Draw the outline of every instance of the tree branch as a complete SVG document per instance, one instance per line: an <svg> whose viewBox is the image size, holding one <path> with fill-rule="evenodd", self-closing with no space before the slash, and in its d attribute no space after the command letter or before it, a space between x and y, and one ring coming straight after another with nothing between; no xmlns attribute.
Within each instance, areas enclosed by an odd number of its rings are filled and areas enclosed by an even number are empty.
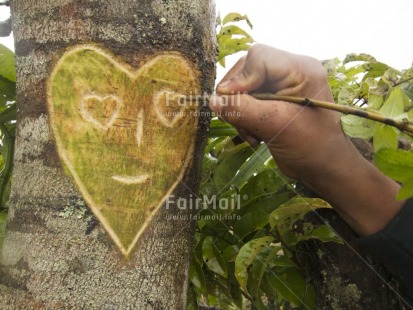
<svg viewBox="0 0 413 310"><path fill-rule="evenodd" d="M413 80L413 77L409 77L411 78L406 79L396 83L396 84L393 85L393 87L396 87L402 84L411 80Z"/></svg>
<svg viewBox="0 0 413 310"><path fill-rule="evenodd" d="M353 107L336 104L334 103L300 97L276 95L268 93L253 93L248 94L258 100L268 100L283 101L290 102L306 106L310 106L336 111L348 115L353 115L371 120L395 127L410 136L413 136L413 123L406 121L400 121L390 118L378 113L365 110ZM203 101L205 98L194 98L190 96L186 98L189 101Z"/></svg>
<svg viewBox="0 0 413 310"><path fill-rule="evenodd" d="M400 121L386 117L385 115L356 108L322 101L299 97L283 96L271 94L249 94L253 97L260 100L277 100L291 102L299 104L306 106L312 106L336 111L347 115L349 114L379 122L388 125L395 127L407 134L413 135L413 124L404 121Z"/></svg>

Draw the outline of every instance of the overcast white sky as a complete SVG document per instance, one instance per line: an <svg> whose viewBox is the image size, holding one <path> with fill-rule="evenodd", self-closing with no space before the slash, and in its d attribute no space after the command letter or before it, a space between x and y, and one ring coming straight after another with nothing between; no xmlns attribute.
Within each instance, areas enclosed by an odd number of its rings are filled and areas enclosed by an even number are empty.
<svg viewBox="0 0 413 310"><path fill-rule="evenodd" d="M297 53L310 55L319 59L327 59L336 57L343 58L349 53L369 53L379 60L399 69L405 69L411 66L413 61L413 0L407 0L257 0L216 0L218 10L223 17L226 13L233 11L248 15L254 26L252 34L256 41ZM223 70L219 69L218 77L222 76ZM235 60L227 63L229 68Z"/></svg>
<svg viewBox="0 0 413 310"><path fill-rule="evenodd" d="M413 56L413 0L262 0L216 0L217 9L223 17L226 13L234 11L248 15L254 26L252 34L256 41L301 54L307 54L320 59L326 59L335 57L344 58L347 53L354 52L358 53L362 52L371 54L379 60L399 69L404 69L412 66ZM0 6L0 20L4 20L8 15L8 9ZM0 43L12 46L12 39L0 38ZM227 67L231 66L235 59L228 61ZM223 70L219 69L218 77L222 76Z"/></svg>

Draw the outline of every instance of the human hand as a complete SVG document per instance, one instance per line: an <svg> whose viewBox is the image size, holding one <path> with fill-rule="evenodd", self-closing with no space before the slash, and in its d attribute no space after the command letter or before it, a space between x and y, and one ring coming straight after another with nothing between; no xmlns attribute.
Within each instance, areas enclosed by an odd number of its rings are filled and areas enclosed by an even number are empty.
<svg viewBox="0 0 413 310"><path fill-rule="evenodd" d="M210 108L217 113L219 117L235 126L244 139L252 144L263 141L267 144L280 169L288 176L299 180L332 204L337 211L355 231L362 235L369 235L383 228L400 210L404 202L394 200L400 186L385 176L361 156L342 130L338 113L332 111L280 101L258 100L247 94L252 92L269 93L287 96L294 96L333 102L332 96L327 81L325 72L320 62L310 57L293 54L263 45L255 45L249 50L248 55L240 60L228 73L217 87L218 96L210 97Z"/></svg>
<svg viewBox="0 0 413 310"><path fill-rule="evenodd" d="M352 147L348 142L341 129L338 113L311 107L305 107L281 101L263 101L244 94L253 92L268 93L289 96L297 96L333 102L332 96L327 81L325 72L320 62L310 57L293 54L263 45L254 45L249 51L248 55L240 60L228 73L218 86L217 93L223 97L213 97L210 103L211 109L218 113L222 119L234 125L244 139L252 144L262 140L267 144L282 171L289 176L298 179L312 177L313 173L318 172L337 155L337 148L344 143L345 147ZM221 104L224 99L226 104Z"/></svg>

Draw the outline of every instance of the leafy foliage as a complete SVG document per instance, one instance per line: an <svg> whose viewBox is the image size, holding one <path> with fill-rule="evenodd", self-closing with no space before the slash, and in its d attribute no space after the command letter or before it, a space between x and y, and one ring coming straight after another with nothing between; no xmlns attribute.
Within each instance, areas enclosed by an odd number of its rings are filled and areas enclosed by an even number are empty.
<svg viewBox="0 0 413 310"><path fill-rule="evenodd" d="M0 248L2 247L3 239L5 231L6 222L7 216L7 210L3 210L1 211L0 212Z"/></svg>
<svg viewBox="0 0 413 310"><path fill-rule="evenodd" d="M338 61L337 59L325 62L331 88L335 99L337 103L347 105L357 105L368 111L374 111L396 120L402 121L409 124L413 124L413 67L406 70L400 71L378 61L374 57L364 54L349 54L343 62ZM371 142L376 153L375 161L379 169L387 175L404 184L397 198L402 199L413 197L413 175L407 167L411 167L411 157L412 151L406 152L398 149L401 143L411 149L413 141L412 136L404 133L393 127L353 116L342 116L342 125L345 133L351 137L361 138Z"/></svg>
<svg viewBox="0 0 413 310"><path fill-rule="evenodd" d="M222 309L244 309L248 303L255 309L268 309L269 305L281 310L284 306L315 309L315 293L309 282L301 275L299 266L294 262L294 248L301 240L316 239L326 242L341 242L340 238L326 225L316 225L305 221L305 215L320 208L331 208L326 202L320 199L306 198L296 191L296 183L282 175L264 143L253 149L245 143L237 144L235 128L215 118L211 121L210 135L203 162L203 177L200 195L215 203L209 203L200 211L196 237L196 246L190 274L190 301L187 309L198 309L198 304L216 306ZM358 107L383 114L390 118L407 122L413 121L413 69L398 71L366 54L349 54L343 62L335 59L324 62L334 99L339 104ZM342 116L342 126L347 135L365 139L373 144L376 152L375 162L384 173L404 184L399 194L399 199L413 197L413 152L398 150L400 138L411 148L413 141L411 137L390 126L354 116ZM217 23L222 26L217 38L221 50L219 60L222 65L228 49L222 36L226 35L224 26L227 21L247 17L234 13ZM244 31L231 29L230 33L248 36ZM226 208L217 208L216 204L230 206ZM233 202L224 204L230 197Z"/></svg>
<svg viewBox="0 0 413 310"><path fill-rule="evenodd" d="M413 151L408 152L403 150L395 149L380 149L376 154L375 159L375 163L383 173L400 182L404 184L398 194L398 199L405 199L413 197Z"/></svg>
<svg viewBox="0 0 413 310"><path fill-rule="evenodd" d="M249 49L250 44L254 42L253 38L244 30L234 23L240 22L244 20L251 30L253 26L250 21L246 15L242 15L238 13L230 13L222 19L218 15L217 22L217 41L219 48L218 63L224 67L225 67L225 57L236 53L241 51L245 51Z"/></svg>
<svg viewBox="0 0 413 310"><path fill-rule="evenodd" d="M15 99L16 101L16 77L15 70L14 53L4 46L0 44L0 133L1 137L0 154L1 152L0 161L0 210L5 209L10 193L11 172L12 172L14 149L16 115L17 109Z"/></svg>
<svg viewBox="0 0 413 310"><path fill-rule="evenodd" d="M248 302L258 309L268 309L268 303L276 304L279 308L286 303L311 309L315 308L315 297L313 288L301 274L293 259L293 249L299 241L315 238L326 242L330 241L341 242L329 227L305 222L304 217L308 212L312 212L319 208L331 208L327 203L319 199L303 198L296 190L295 181L288 179L278 169L267 147L263 143L254 149L246 143L236 144L234 137L237 132L217 119L213 119L209 141L203 162L203 179L201 185L201 193L206 207L199 211L195 251L190 273L191 289L191 298L188 309L197 309L198 303L218 306L221 309L243 309ZM223 129L230 136L222 137Z"/></svg>
<svg viewBox="0 0 413 310"><path fill-rule="evenodd" d="M373 57L363 54L359 55L351 54L341 63L337 60L332 60L325 63L331 88L336 102L345 105L355 105L363 108L367 111L373 111L384 115L390 118L411 123L413 119L411 96L413 68L401 72L375 60ZM396 129L387 125L381 124L354 116L343 116L342 121L343 129L349 136L367 139L372 139L375 151L387 147L396 149L398 145L397 141L400 135L405 136ZM410 137L404 137L409 139L411 141Z"/></svg>

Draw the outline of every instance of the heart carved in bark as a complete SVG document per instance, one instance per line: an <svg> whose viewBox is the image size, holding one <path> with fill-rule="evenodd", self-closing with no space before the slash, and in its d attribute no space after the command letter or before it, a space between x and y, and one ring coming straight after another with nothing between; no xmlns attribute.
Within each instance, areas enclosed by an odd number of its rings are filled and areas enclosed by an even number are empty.
<svg viewBox="0 0 413 310"><path fill-rule="evenodd" d="M136 70L103 49L92 45L79 45L63 54L54 67L48 83L48 106L51 123L59 155L67 171L79 189L88 205L124 255L129 255L152 219L164 203L166 198L173 193L191 162L194 148L198 106L193 103L183 100L184 96L197 94L200 90L197 71L186 58L177 53L168 53L155 56Z"/></svg>

